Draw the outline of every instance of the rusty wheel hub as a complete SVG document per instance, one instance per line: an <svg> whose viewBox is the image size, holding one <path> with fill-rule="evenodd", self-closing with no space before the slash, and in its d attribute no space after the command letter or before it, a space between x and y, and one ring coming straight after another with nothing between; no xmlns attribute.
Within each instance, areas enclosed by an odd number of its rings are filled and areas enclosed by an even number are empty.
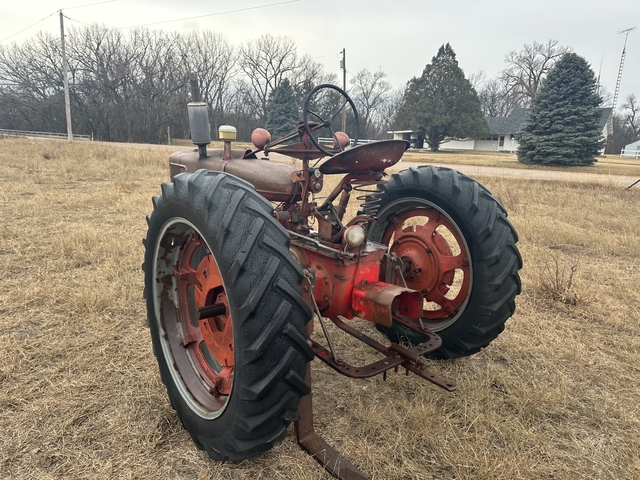
<svg viewBox="0 0 640 480"><path fill-rule="evenodd" d="M419 207L403 212L390 223L382 239L385 244L391 243L390 252L395 254L403 261L403 274L407 287L421 292L425 300L422 318L430 321L435 326L448 319L455 318L466 302L470 289L470 266L468 249L461 233L452 220L436 209Z"/></svg>
<svg viewBox="0 0 640 480"><path fill-rule="evenodd" d="M178 266L174 274L177 280L180 302L179 319L182 329L184 341L181 345L187 350L199 375L206 383L212 396L230 395L233 377L234 355L233 334L231 317L227 308L225 314L199 319L198 309L216 304L228 306L228 301L221 276L215 260L202 240L197 233L191 232L183 249Z"/></svg>

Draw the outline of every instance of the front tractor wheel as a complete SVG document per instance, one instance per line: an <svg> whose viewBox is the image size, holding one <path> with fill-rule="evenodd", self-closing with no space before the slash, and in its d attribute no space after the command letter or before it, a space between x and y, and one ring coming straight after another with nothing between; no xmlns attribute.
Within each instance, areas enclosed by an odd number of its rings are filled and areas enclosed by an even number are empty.
<svg viewBox="0 0 640 480"><path fill-rule="evenodd" d="M390 340L398 342L404 339L416 344L425 341L419 330L426 328L442 337L442 347L431 354L432 358L453 358L475 353L495 339L504 328L504 323L515 311L515 296L521 291L518 271L523 264L516 246L517 236L503 208L487 189L474 180L454 170L430 166L410 169L393 175L388 183L380 186L381 199L376 221L370 228L369 239L389 246L389 252L398 257L396 278L396 283L406 283L406 287L422 292L424 300L422 319L414 325L404 325L396 320L391 327L377 326Z"/></svg>
<svg viewBox="0 0 640 480"><path fill-rule="evenodd" d="M306 365L314 356L306 340L306 325L312 314L300 295L301 270L288 253L289 235L273 218L271 205L256 193L250 184L227 174L202 170L195 173L178 175L162 186L162 196L154 198L154 212L150 215L144 266L147 309L154 351L172 405L197 446L217 460L240 460L262 454L284 438L288 424L296 418L299 399L309 391L305 381Z"/></svg>

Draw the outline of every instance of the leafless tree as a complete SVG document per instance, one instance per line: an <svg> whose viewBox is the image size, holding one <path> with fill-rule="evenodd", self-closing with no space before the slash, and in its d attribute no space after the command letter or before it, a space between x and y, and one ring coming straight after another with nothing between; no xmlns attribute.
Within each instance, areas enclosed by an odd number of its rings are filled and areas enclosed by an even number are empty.
<svg viewBox="0 0 640 480"><path fill-rule="evenodd" d="M484 115L492 117L501 116L505 116L505 101L506 91L502 82L498 79L491 79L484 84L478 91L479 98L481 103L481 107Z"/></svg>
<svg viewBox="0 0 640 480"><path fill-rule="evenodd" d="M188 136L185 105L189 100L189 74L197 74L204 100L211 105L211 121L214 131L222 123L236 124L240 139L248 139L253 128L265 125L267 103L270 96L284 78L289 79L302 97L315 85L324 81L335 83L335 76L325 74L320 65L308 57L299 57L292 39L267 35L236 49L222 36L208 31L189 34L169 33L141 28L126 33L104 26L94 25L70 30L67 35L67 57L70 70L70 85L73 126L76 133L93 133L96 138L114 141L162 142L169 126L174 137ZM64 132L66 127L62 76L60 40L54 36L42 33L20 44L0 47L0 128L6 128Z"/></svg>
<svg viewBox="0 0 640 480"><path fill-rule="evenodd" d="M600 85L597 92L598 94L601 98L601 102L600 106L603 107L610 107L612 106L613 98L613 94L606 89L607 88L602 85Z"/></svg>
<svg viewBox="0 0 640 480"><path fill-rule="evenodd" d="M484 115L493 117L500 116L508 116L514 109L522 106L519 95L513 95L503 78L499 77L488 81L478 90L478 95L481 102L481 107Z"/></svg>
<svg viewBox="0 0 640 480"><path fill-rule="evenodd" d="M63 99L60 42L47 33L41 32L19 45L15 43L8 47L0 47L0 82L3 86L0 99L3 106L3 115L2 124L6 125L10 111L14 116L10 118L19 129L39 130L48 126L55 131L63 131L66 125Z"/></svg>
<svg viewBox="0 0 640 480"><path fill-rule="evenodd" d="M633 93L625 98L625 102L617 112L614 112L611 119L613 130L613 135L608 138L606 149L606 153L611 154L619 154L621 150L626 145L640 139L640 102Z"/></svg>
<svg viewBox="0 0 640 480"><path fill-rule="evenodd" d="M380 117L379 132L377 138L383 138L387 136L387 132L390 131L397 112L403 100L406 87L402 87L390 91L387 99L381 107L380 110Z"/></svg>
<svg viewBox="0 0 640 480"><path fill-rule="evenodd" d="M301 58L299 67L293 71L289 79L293 87L297 104L302 107L307 94L317 85L326 83L337 84L337 76L333 73L327 73L323 71L322 65L317 62L313 61L310 57L305 55Z"/></svg>
<svg viewBox="0 0 640 480"><path fill-rule="evenodd" d="M381 71L371 72L367 69L363 69L356 74L351 80L352 88L350 93L356 105L360 118L362 135L367 138L371 138L380 134L375 127L382 119L382 108L388 100L390 92L392 88L388 81L385 80L386 74Z"/></svg>
<svg viewBox="0 0 640 480"><path fill-rule="evenodd" d="M623 110L624 122L627 131L627 135L630 144L640 138L640 103L634 94L632 94L626 97L625 102L622 106Z"/></svg>
<svg viewBox="0 0 640 480"><path fill-rule="evenodd" d="M480 71L469 73L471 74L465 75L475 90L479 92L483 86L487 83L487 76L485 71L479 70Z"/></svg>
<svg viewBox="0 0 640 480"><path fill-rule="evenodd" d="M224 99L223 106L225 113L225 122L235 126L238 132L238 139L248 140L252 131L256 128L265 126L252 104L254 92L250 84L244 78L236 77L230 83L228 92Z"/></svg>
<svg viewBox="0 0 640 480"><path fill-rule="evenodd" d="M262 121L266 122L268 110L268 101L284 78L291 76L301 65L301 61L298 56L294 41L291 37L277 36L265 34L254 41L249 41L240 46L240 66L253 90L251 100L256 111Z"/></svg>
<svg viewBox="0 0 640 480"><path fill-rule="evenodd" d="M133 126L136 120L131 114L135 113L134 104L134 88L135 80L131 67L134 62L135 51L121 32L104 26L94 25L88 28L72 29L68 43L68 55L77 65L71 90L73 102L72 107L72 117L75 124L79 123L98 138L106 140L125 140L133 137Z"/></svg>
<svg viewBox="0 0 640 480"><path fill-rule="evenodd" d="M181 60L182 75L195 74L199 82L202 100L211 106L211 123L213 131L217 131L219 125L226 123L226 115L228 111L225 104L226 99L233 95L232 86L232 79L236 77L239 71L236 58L236 49L220 34L206 30L202 32L194 32L180 37L178 44Z"/></svg>
<svg viewBox="0 0 640 480"><path fill-rule="evenodd" d="M566 53L571 51L570 47L561 46L557 40L549 40L545 43L534 42L530 44L525 44L523 50L510 52L504 57L507 65L501 76L507 88L507 93L514 103L527 107L535 97L540 87L542 80L559 59Z"/></svg>

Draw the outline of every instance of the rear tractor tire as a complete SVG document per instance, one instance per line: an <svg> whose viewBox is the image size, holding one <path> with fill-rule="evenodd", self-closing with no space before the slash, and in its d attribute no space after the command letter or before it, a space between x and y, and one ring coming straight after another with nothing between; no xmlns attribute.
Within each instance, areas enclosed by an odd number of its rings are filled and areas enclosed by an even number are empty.
<svg viewBox="0 0 640 480"><path fill-rule="evenodd" d="M391 341L400 342L404 340L416 344L423 342L425 338L416 330L425 327L442 337L442 346L430 354L430 358L453 358L474 354L490 343L503 331L506 320L514 313L516 296L520 293L521 285L518 271L522 266L522 259L516 246L517 234L509 221L505 210L487 189L474 180L454 170L431 166L407 169L392 175L388 183L379 186L380 203L376 222L370 226L369 239L389 246L389 250L402 260L403 276L408 287L422 292L424 299L422 325L415 324L413 329L394 321L391 327L377 326Z"/></svg>
<svg viewBox="0 0 640 480"><path fill-rule="evenodd" d="M201 170L175 176L171 182L162 185L162 195L154 198L154 212L147 218L149 223L144 264L146 305L154 352L171 404L196 445L214 459L236 461L261 455L285 437L288 425L298 417L297 409L300 398L309 392L305 379L306 365L314 357L306 336L306 325L312 313L300 295L302 271L289 254L289 234L274 220L272 205L255 192L249 183L225 173Z"/></svg>

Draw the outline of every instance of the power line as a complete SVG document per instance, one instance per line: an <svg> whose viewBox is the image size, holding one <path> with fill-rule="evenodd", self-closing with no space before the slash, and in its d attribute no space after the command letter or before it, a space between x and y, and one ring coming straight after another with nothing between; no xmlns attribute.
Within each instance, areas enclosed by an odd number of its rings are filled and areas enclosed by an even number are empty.
<svg viewBox="0 0 640 480"><path fill-rule="evenodd" d="M21 30L1 40L0 39L0 43L1 43L29 29L45 20L59 12L56 11L49 15L36 22Z"/></svg>
<svg viewBox="0 0 640 480"><path fill-rule="evenodd" d="M123 27L119 27L118 29L134 28L153 25L182 21L208 17L253 10L297 2L301 0L288 0L279 2L231 10L196 16L162 21ZM77 8L81 8L108 3L112 3L119 0L107 0L99 2L65 8L52 13L38 21L11 35L1 40L0 43L10 39L31 28L59 12L63 10L67 10ZM66 18L72 21L85 25L90 26L88 23L73 19L65 15Z"/></svg>
<svg viewBox="0 0 640 480"><path fill-rule="evenodd" d="M92 27L91 26L91 25L87 23L71 18L66 15L64 15L64 18L68 19L68 20L82 24L86 26Z"/></svg>
<svg viewBox="0 0 640 480"><path fill-rule="evenodd" d="M176 19L154 22L143 24L121 27L117 29L122 29L135 28L154 25L189 20L232 13L240 12L264 8L297 2L301 0L288 0L274 3L243 8L214 13Z"/></svg>
<svg viewBox="0 0 640 480"><path fill-rule="evenodd" d="M331 57L335 57L337 58L343 52L340 52L336 53L327 55L311 57L313 59L326 58Z"/></svg>
<svg viewBox="0 0 640 480"><path fill-rule="evenodd" d="M60 9L61 10L66 10L78 8L82 8L106 3L110 3L118 1L119 0L106 0L104 1L97 2L95 3L87 4L76 6L68 7Z"/></svg>
<svg viewBox="0 0 640 480"><path fill-rule="evenodd" d="M63 10L65 10L77 8L81 8L101 4L115 2L119 0L106 0L104 1L98 2L82 5L64 8L56 11L38 21L11 35L1 40L0 39L0 43L1 43L31 28L52 16L58 13ZM72 20L80 23L84 23L77 20Z"/></svg>

